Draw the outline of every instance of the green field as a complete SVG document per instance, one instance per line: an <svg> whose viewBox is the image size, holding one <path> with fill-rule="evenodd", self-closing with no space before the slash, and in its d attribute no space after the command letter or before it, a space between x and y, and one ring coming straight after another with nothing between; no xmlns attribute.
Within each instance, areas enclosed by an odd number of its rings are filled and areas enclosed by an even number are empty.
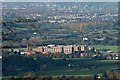
<svg viewBox="0 0 120 80"><path fill-rule="evenodd" d="M90 47L96 47L94 48L99 50L102 49L109 49L113 51L114 52L118 52L118 46L114 46L104 45L94 45Z"/></svg>
<svg viewBox="0 0 120 80"><path fill-rule="evenodd" d="M118 60L92 60L86 59L88 60L83 59L79 60L81 59L77 60L79 59L74 60L76 59L72 60L72 61L70 59L70 62L74 61L75 61L79 64L78 65L83 63L85 64L81 65L82 67L79 67L75 68L77 67L69 68L65 67L63 68L59 68L57 67L52 70L42 71L38 72L37 75L44 76L54 76L54 77L66 75L64 76L93 76L95 74L101 75L102 73L112 70L118 69L119 67L118 66L118 62L117 64ZM83 67L84 65L86 67ZM57 61L56 59L55 61ZM67 61L69 62L69 60Z"/></svg>

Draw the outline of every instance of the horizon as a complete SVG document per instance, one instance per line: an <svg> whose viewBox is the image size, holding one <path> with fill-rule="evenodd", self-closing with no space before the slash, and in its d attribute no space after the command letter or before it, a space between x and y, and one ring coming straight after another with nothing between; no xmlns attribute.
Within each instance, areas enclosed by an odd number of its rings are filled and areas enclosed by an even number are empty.
<svg viewBox="0 0 120 80"><path fill-rule="evenodd" d="M119 2L120 0L99 0L101 1L95 0L68 0L70 1L66 0L26 0L28 1L20 0L22 1L16 0L0 0L2 2Z"/></svg>

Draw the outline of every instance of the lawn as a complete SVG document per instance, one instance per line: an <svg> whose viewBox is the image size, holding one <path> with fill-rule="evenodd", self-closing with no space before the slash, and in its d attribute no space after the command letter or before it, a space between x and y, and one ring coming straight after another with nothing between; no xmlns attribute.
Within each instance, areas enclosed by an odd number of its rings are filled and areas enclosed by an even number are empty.
<svg viewBox="0 0 120 80"><path fill-rule="evenodd" d="M104 45L94 45L90 47L94 47L99 50L102 49L109 49L113 51L114 52L118 52L118 46L114 46Z"/></svg>

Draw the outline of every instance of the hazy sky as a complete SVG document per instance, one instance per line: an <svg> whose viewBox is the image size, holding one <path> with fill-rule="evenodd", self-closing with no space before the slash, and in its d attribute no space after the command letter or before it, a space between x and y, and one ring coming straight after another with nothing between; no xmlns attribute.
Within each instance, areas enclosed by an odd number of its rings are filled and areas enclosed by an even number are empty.
<svg viewBox="0 0 120 80"><path fill-rule="evenodd" d="M5 1L10 2L119 2L120 0L0 0L0 1L5 2L3 1L7 2Z"/></svg>

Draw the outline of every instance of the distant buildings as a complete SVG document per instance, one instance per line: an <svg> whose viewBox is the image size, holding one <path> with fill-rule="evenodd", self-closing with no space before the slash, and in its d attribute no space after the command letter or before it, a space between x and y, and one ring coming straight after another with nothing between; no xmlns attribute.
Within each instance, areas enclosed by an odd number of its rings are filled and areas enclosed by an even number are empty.
<svg viewBox="0 0 120 80"><path fill-rule="evenodd" d="M32 51L36 52L40 52L44 54L49 54L50 53L54 54L58 53L71 54L75 54L75 53L80 55L77 56L84 57L88 57L90 56L88 55L93 53L93 55L95 51L91 52L92 50L92 49L86 46L81 45L83 46L75 45L67 45L63 46L57 45L50 45L46 46L41 46L33 48L32 47ZM89 51L88 52L88 50L89 50ZM91 51L90 52L90 50L91 50Z"/></svg>

